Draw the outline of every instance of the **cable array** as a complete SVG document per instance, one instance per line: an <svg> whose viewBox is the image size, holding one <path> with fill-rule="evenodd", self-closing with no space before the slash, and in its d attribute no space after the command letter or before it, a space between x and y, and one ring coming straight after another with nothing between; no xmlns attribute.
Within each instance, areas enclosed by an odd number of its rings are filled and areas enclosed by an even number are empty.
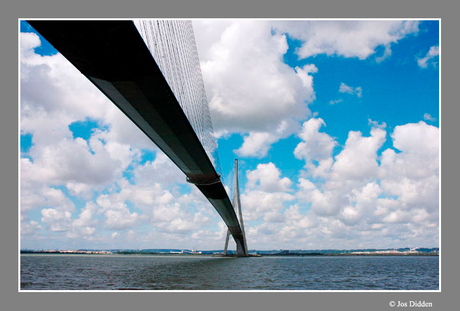
<svg viewBox="0 0 460 311"><path fill-rule="evenodd" d="M192 22L187 20L134 20L135 25L172 90L191 125L199 139L217 172L222 176L222 171L217 149L217 144L214 132L202 76L201 70L193 29Z"/></svg>

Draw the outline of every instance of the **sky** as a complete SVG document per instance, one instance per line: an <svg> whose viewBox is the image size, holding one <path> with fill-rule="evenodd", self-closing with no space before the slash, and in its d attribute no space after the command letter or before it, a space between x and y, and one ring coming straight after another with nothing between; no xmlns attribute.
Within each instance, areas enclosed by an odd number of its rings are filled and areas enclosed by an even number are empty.
<svg viewBox="0 0 460 311"><path fill-rule="evenodd" d="M192 21L222 169L222 176L229 190L232 184L234 159L239 159L239 180L244 223L249 249L337 249L423 247L439 247L440 207L439 199L440 135L440 55L439 20L249 20L204 19ZM141 249L164 248L215 250L224 249L226 227L213 207L195 187L187 182L182 172L112 103L25 21L20 21L20 134L20 249Z"/></svg>

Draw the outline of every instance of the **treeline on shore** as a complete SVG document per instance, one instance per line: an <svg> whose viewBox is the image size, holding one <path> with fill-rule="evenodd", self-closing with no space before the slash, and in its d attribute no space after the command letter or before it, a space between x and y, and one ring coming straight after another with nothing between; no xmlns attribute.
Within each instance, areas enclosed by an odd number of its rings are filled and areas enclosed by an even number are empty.
<svg viewBox="0 0 460 311"><path fill-rule="evenodd" d="M266 257L279 256L295 256L299 257L312 256L439 256L439 252L392 252L380 253L376 252L356 253L330 253L310 252L312 253L304 252L288 252L284 251L277 253L259 253L258 256ZM32 250L21 250L20 254L88 254L103 255L108 254L131 255L150 255L175 256L179 255L186 256L210 256L214 254L208 253L199 254L197 253L178 253L156 252L152 251L150 252L144 251L126 250L113 252L103 251L54 251Z"/></svg>

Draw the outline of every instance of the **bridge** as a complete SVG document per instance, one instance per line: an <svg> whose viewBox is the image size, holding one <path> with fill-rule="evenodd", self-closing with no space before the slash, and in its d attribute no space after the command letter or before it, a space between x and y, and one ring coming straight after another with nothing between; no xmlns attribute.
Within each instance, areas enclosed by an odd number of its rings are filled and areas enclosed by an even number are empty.
<svg viewBox="0 0 460 311"><path fill-rule="evenodd" d="M27 21L104 94L154 142L179 168L186 176L188 182L194 184L205 196L223 219L236 243L237 256L249 256L243 227L238 220L235 210L225 190L221 179L170 86L135 25L132 21L121 21L31 20Z"/></svg>

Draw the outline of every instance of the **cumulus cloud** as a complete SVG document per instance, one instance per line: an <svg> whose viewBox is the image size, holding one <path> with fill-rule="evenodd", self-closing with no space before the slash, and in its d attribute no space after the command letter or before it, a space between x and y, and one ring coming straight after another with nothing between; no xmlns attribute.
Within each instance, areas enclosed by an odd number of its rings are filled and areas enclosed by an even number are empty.
<svg viewBox="0 0 460 311"><path fill-rule="evenodd" d="M66 232L66 238L103 239L102 230L125 230L136 227L152 220L152 208L171 205L178 193L177 183L185 183L185 177L121 111L114 105L59 53L51 56L40 56L33 50L40 45L40 38L34 33L21 33L21 134L31 134L32 144L25 157L20 159L21 177L21 217L23 233L28 234L48 229L53 232ZM91 133L88 139L75 137L69 126L75 122L85 122L89 119L94 120L99 124ZM155 160L139 165L141 149L155 153ZM174 218L192 223L197 213L188 212ZM87 200L86 207L76 210L72 196ZM29 214L32 209L38 209L42 215L40 220L29 220ZM194 193L189 195L191 207L202 199ZM132 172L132 183L122 177L128 169ZM128 204L136 204L139 209L131 210ZM200 219L204 223L210 218L204 214ZM171 187L174 194L164 187ZM188 209L188 203L180 207ZM96 194L103 190L106 195ZM208 213L213 213L212 206ZM65 189L70 195L64 194Z"/></svg>
<svg viewBox="0 0 460 311"><path fill-rule="evenodd" d="M126 201L123 196L118 193L114 193L110 194L103 194L99 196L96 200L98 206L97 213L104 215L104 226L109 229L116 230L122 230L131 228L136 227L142 223L143 221L147 220L146 215L140 213L136 211L131 211L128 207Z"/></svg>
<svg viewBox="0 0 460 311"><path fill-rule="evenodd" d="M294 151L295 158L306 160L306 166L311 172L313 176L325 176L329 170L332 164L332 152L336 144L333 138L327 134L319 131L321 127L326 125L323 119L319 118L311 118L311 119L303 123L302 129L298 135L303 141L297 145Z"/></svg>
<svg viewBox="0 0 460 311"><path fill-rule="evenodd" d="M110 230L132 230L131 238L148 243L149 239L138 236L137 229L146 224L151 224L149 236L157 238L165 234L170 234L167 238L171 243L178 242L196 234L198 229L221 222L219 215L199 191L185 182L183 174L162 154L157 154L155 159L136 166L133 170L131 181L121 177L116 183L115 190L107 194L100 194L95 201L98 207L96 214L103 218L104 228ZM184 191L184 187L190 188L190 192Z"/></svg>
<svg viewBox="0 0 460 311"><path fill-rule="evenodd" d="M107 133L116 141L144 149L150 149L155 148L149 140L120 110L71 64L60 53L50 56L40 56L33 50L41 44L38 36L33 33L21 33L21 73L20 85L21 105L21 132L33 133L35 142L49 143L70 134L62 129L75 121L82 121L88 118L99 120L104 124L110 124L111 130Z"/></svg>
<svg viewBox="0 0 460 311"><path fill-rule="evenodd" d="M34 158L33 162L25 160L23 162L27 167L26 177L32 180L37 178L43 181L53 184L58 184L66 182L94 185L109 183L115 180L127 166L131 160L134 151L130 150L130 146L123 146L117 150L113 143L103 144L99 139L91 139L89 147L86 141L80 138L72 139L68 137L49 145L45 145L35 144L31 149L30 155Z"/></svg>
<svg viewBox="0 0 460 311"><path fill-rule="evenodd" d="M289 192L292 182L286 177L280 178L281 172L272 162L265 164L259 164L256 169L247 173L248 184L247 187L250 188L257 188L263 191L270 192Z"/></svg>
<svg viewBox="0 0 460 311"><path fill-rule="evenodd" d="M283 120L276 129L269 132L258 132L250 131L249 134L243 137L243 142L242 146L238 150L234 150L237 155L241 157L254 157L261 158L265 157L270 149L272 144L281 139L289 136L296 132L300 126L297 121L291 120Z"/></svg>
<svg viewBox="0 0 460 311"><path fill-rule="evenodd" d="M251 157L251 156L255 157L262 158L266 156L272 144L278 140L279 138L272 134L267 132L251 132L246 137L245 135L243 145L239 149L235 150L236 154L241 157Z"/></svg>
<svg viewBox="0 0 460 311"><path fill-rule="evenodd" d="M331 105L334 105L342 102L344 100L342 99L338 99L334 100L332 100L328 103Z"/></svg>
<svg viewBox="0 0 460 311"><path fill-rule="evenodd" d="M372 128L370 137L363 137L361 132L355 131L350 131L344 148L335 158L335 162L332 168L332 179L341 181L353 179L367 179L375 177L378 172L377 152L386 140L386 131L378 128Z"/></svg>
<svg viewBox="0 0 460 311"><path fill-rule="evenodd" d="M418 21L271 21L227 20L205 20L193 22L201 61L201 66L215 129L219 135L237 132L243 135L244 139L243 145L234 152L241 157L265 157L272 144L295 133L300 123L311 114L307 105L315 99L315 93L313 87L313 76L319 69L312 64L293 68L284 63L284 56L288 49L286 35L301 40L302 44L297 52L301 59L318 54L337 55L364 59L375 53L378 47L383 47L385 52L376 59L381 60L391 55L391 45L407 36L418 32ZM362 87L349 87L342 83L340 91L362 97ZM334 104L340 101L330 101Z"/></svg>
<svg viewBox="0 0 460 311"><path fill-rule="evenodd" d="M156 156L154 161L147 161L145 164L135 167L133 171L134 177L135 175L136 184L150 186L157 183L164 185L170 185L176 183L185 183L186 181L184 174L180 170L165 154L161 152L157 152Z"/></svg>
<svg viewBox="0 0 460 311"><path fill-rule="evenodd" d="M73 221L73 226L76 227L86 227L93 226L97 224L97 220L94 219L95 214L97 211L97 205L92 202L88 202L85 206L81 211L79 215L79 218Z"/></svg>
<svg viewBox="0 0 460 311"><path fill-rule="evenodd" d="M269 222L279 222L283 221L283 217L280 213L285 207L285 203L294 200L296 197L289 193L292 183L290 179L286 177L281 177L281 172L272 162L265 164L259 164L255 170L246 172L246 176L248 181L245 189L241 196L241 200L243 208L243 219L249 221L263 218Z"/></svg>
<svg viewBox="0 0 460 311"><path fill-rule="evenodd" d="M46 208L41 210L42 217L41 221L49 225L51 231L66 231L70 230L71 226L71 213L68 211L62 211L57 209L51 208Z"/></svg>
<svg viewBox="0 0 460 311"><path fill-rule="evenodd" d="M132 213L125 207L117 210L112 209L105 212L104 214L106 218L105 224L108 228L113 229L124 229L133 227L139 225L142 218L139 214L135 212Z"/></svg>
<svg viewBox="0 0 460 311"><path fill-rule="evenodd" d="M250 221L260 219L264 217L266 212L279 212L283 210L285 201L286 202L292 201L296 198L294 196L288 193L278 192L273 193L257 190L254 190L245 192L241 195L241 200L243 208L243 219Z"/></svg>
<svg viewBox="0 0 460 311"><path fill-rule="evenodd" d="M340 85L339 90L340 93L345 93L353 95L355 95L359 98L363 97L362 96L362 87L353 87L349 86L342 82Z"/></svg>
<svg viewBox="0 0 460 311"><path fill-rule="evenodd" d="M432 117L429 113L425 113L423 117L425 119L423 120L430 121L436 121L436 118Z"/></svg>
<svg viewBox="0 0 460 311"><path fill-rule="evenodd" d="M419 21L395 21L307 21L299 23L296 21L279 22L276 27L281 31L287 33L291 36L302 41L302 45L297 51L298 56L302 59L321 54L325 54L329 56L335 55L345 57L364 59L376 53L378 47L384 47L384 52L377 60L378 62L391 55L391 45L411 34L417 34L419 30Z"/></svg>
<svg viewBox="0 0 460 311"><path fill-rule="evenodd" d="M323 175L324 182L315 184L308 178L299 178L297 186L298 190L295 194L299 202L303 202L304 206L310 206L310 210L304 216L299 213L292 214L298 219L315 219L320 223L324 234L331 237L341 234L345 237L349 234L361 240L371 242L367 239L380 233L379 239L383 244L387 238L389 245L400 242L402 246L407 240L436 244L439 207L439 129L421 121L395 127L391 135L393 146L398 152L391 148L384 150L379 157L378 152L386 138L386 132L378 122L369 122L372 127L370 136L365 137L359 132L350 132L342 151L335 156L330 167L330 174ZM291 228L285 232L300 235L305 234ZM310 124L321 124L320 120L315 120ZM305 165L308 171L314 170L311 166ZM297 151L304 145L299 144ZM349 227L354 227L354 231L350 231ZM304 134L305 142L309 141ZM399 227L402 223L406 227ZM334 228L329 227L334 223ZM422 233L425 229L428 233Z"/></svg>
<svg viewBox="0 0 460 311"><path fill-rule="evenodd" d="M284 63L283 58L288 49L285 35L274 32L271 23L267 21L234 20L233 21L207 21L194 21L195 32L200 55L201 66L214 126L217 132L228 132L248 133L243 146L237 153L242 156L254 156L263 157L272 143L293 134L295 129L290 124L295 121L301 120L310 114L307 104L315 98L312 75L319 70L311 64L293 68Z"/></svg>
<svg viewBox="0 0 460 311"><path fill-rule="evenodd" d="M66 114L68 118L72 118L76 120L81 119L88 115L97 118L103 117L108 100L74 67L60 54L56 54L51 56L41 56L35 53L34 48L38 47L41 43L39 37L33 33L21 33L21 117L33 117L37 110L48 114L61 112ZM21 129L27 130L27 121ZM81 105L82 101L92 104L85 105Z"/></svg>
<svg viewBox="0 0 460 311"><path fill-rule="evenodd" d="M71 229L71 215L76 209L74 203L66 196L62 190L36 183L32 184L21 184L20 210L21 218L21 232L28 234L37 233L48 228L52 231L57 232L66 231ZM43 227L35 220L30 220L28 215L33 210L39 210L42 216L40 220L43 224Z"/></svg>
<svg viewBox="0 0 460 311"><path fill-rule="evenodd" d="M28 223L23 223L21 226L21 235L27 235L38 234L36 233L40 231L44 228L36 221L33 221L33 220Z"/></svg>
<svg viewBox="0 0 460 311"><path fill-rule="evenodd" d="M392 150L387 150L382 153L381 166L383 179L382 186L388 194L398 196L398 202L406 209L414 209L423 208L436 215L438 209L439 193L439 128L428 125L421 120L419 123L414 123L396 127L392 135L395 147L402 152L396 153Z"/></svg>
<svg viewBox="0 0 460 311"><path fill-rule="evenodd" d="M420 58L417 58L418 66L424 69L428 68L429 64L435 67L437 66L436 58L437 59L439 55L439 46L432 46L424 57Z"/></svg>
<svg viewBox="0 0 460 311"><path fill-rule="evenodd" d="M284 215L286 219L286 225L287 227L304 229L308 229L317 227L318 223L316 219L307 213L303 214L299 205L295 204L291 206L285 211Z"/></svg>
<svg viewBox="0 0 460 311"><path fill-rule="evenodd" d="M94 191L99 191L121 177L122 173L140 154L138 147L152 149L152 143L146 143L146 137L111 102L59 53L51 56L40 56L33 50L40 45L40 38L35 33L21 33L21 77L20 81L21 99L20 111L21 121L21 134L31 134L32 146L28 152L27 157L20 160L21 174L21 208L24 212L35 207L52 206L56 205L42 205L51 199L44 189L55 186L65 186L71 195L91 199ZM73 136L69 126L75 122L89 119L95 120L104 126L94 131L88 140ZM50 219L52 215L48 213L45 219ZM118 133L124 133L122 137Z"/></svg>
<svg viewBox="0 0 460 311"><path fill-rule="evenodd" d="M92 241L100 239L102 238L98 237L97 231L101 229L99 226L99 220L97 219L98 207L95 203L90 201L86 203L85 208L81 209L77 219L73 218L66 233L66 237L72 239L88 240Z"/></svg>
<svg viewBox="0 0 460 311"><path fill-rule="evenodd" d="M305 121L309 115L308 104L314 99L313 78L318 69L313 65L291 68L282 62L287 49L285 30L266 21L201 21L194 24L200 29L202 43L210 49L200 53L215 125L221 133L237 132L243 135L243 145L234 152L241 156L265 157L273 143L296 133L301 141L293 151L296 158L305 161L304 171L297 180L287 178L274 163L264 163L246 172L246 186L242 190L241 201L250 245L268 245L281 248L317 248L317 241L324 241L323 248L372 247L378 238L381 247L407 246L406 242L436 245L438 236L439 188L439 129L422 122L397 126L387 134L386 124L370 120L371 133L350 132L344 147L327 133L324 120L314 117ZM37 55L32 49L41 43L35 34L21 34L21 134L31 133L33 145L25 158L21 158L21 231L24 235L37 236L41 233L58 233L74 241L90 240L119 247L134 242L142 248L166 241L180 247L190 247L195 241L197 246L221 248L227 230L217 213L197 189L187 184L183 175L167 157L155 148L135 126L58 54L44 57ZM391 53L391 46L405 36L418 31L418 23L395 22L384 23L373 35L361 27L362 22L328 26L333 30L346 26L350 33L367 39L361 46L351 47L326 37L321 51L321 25L313 26L308 34L290 29L289 36L303 38L299 55L329 54L364 59L376 54L377 47L384 47L387 58ZM92 132L89 139L75 138L68 125L89 118L96 119L101 126ZM342 84L341 91L361 97L363 89ZM154 160L141 162L142 148L154 153ZM86 206L76 208L74 200L87 199ZM391 139L392 148L380 150L387 139ZM31 219L33 208L39 211L39 219Z"/></svg>
<svg viewBox="0 0 460 311"><path fill-rule="evenodd" d="M373 126L371 127L384 129L388 126L387 125L385 122L379 123L378 121L374 121L370 119L368 119L368 125Z"/></svg>

